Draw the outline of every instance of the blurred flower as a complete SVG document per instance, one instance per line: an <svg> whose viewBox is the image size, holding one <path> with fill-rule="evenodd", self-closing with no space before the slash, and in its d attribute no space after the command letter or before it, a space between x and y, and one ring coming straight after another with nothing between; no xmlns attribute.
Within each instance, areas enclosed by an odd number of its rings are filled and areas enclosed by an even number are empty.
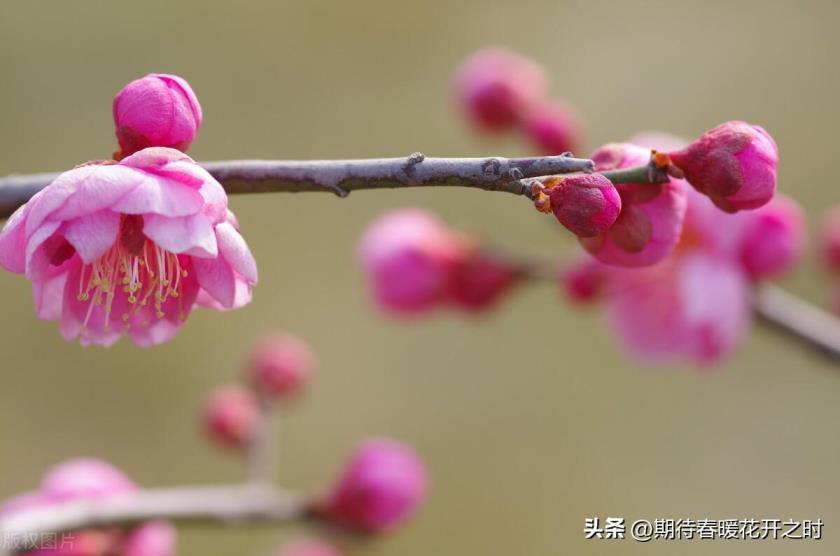
<svg viewBox="0 0 840 556"><path fill-rule="evenodd" d="M457 241L441 221L431 214L418 209L402 209L389 212L372 222L360 241L359 255L363 270L367 277L375 300L381 308L397 313L415 313L427 310L437 305L445 296L450 270L458 248Z"/></svg>
<svg viewBox="0 0 840 556"><path fill-rule="evenodd" d="M823 216L820 234L820 251L822 262L828 269L840 272L840 204L829 209Z"/></svg>
<svg viewBox="0 0 840 556"><path fill-rule="evenodd" d="M464 246L454 260L448 281L447 292L447 300L465 310L475 312L485 311L493 307L505 297L521 277L521 272L504 259L494 256L479 245L470 245L466 241Z"/></svg>
<svg viewBox="0 0 840 556"><path fill-rule="evenodd" d="M497 131L511 128L518 123L531 104L545 95L546 89L546 78L542 67L531 59L506 49L495 47L487 47L476 52L466 59L456 73L454 81L455 95L460 106L468 119L480 129L487 131Z"/></svg>
<svg viewBox="0 0 840 556"><path fill-rule="evenodd" d="M341 556L341 552L327 542L316 539L301 539L287 544L280 549L276 556Z"/></svg>
<svg viewBox="0 0 840 556"><path fill-rule="evenodd" d="M249 389L236 385L225 385L218 388L211 393L205 404L202 415L202 425L209 439L224 447L240 450L247 448L262 417L257 398Z"/></svg>
<svg viewBox="0 0 840 556"><path fill-rule="evenodd" d="M524 113L522 125L525 136L537 149L543 155L557 155L567 152L576 152L582 142L582 128L579 117L575 111L565 103L554 100L539 100Z"/></svg>
<svg viewBox="0 0 840 556"><path fill-rule="evenodd" d="M605 281L604 300L613 326L630 351L644 359L657 360L685 359L704 364L717 362L737 347L743 338L751 318L750 300L752 283L775 276L795 265L803 246L803 229L800 212L793 201L781 196L760 209L732 215L721 212L705 197L691 189L687 189L688 204L681 238L671 255L658 264L641 268L624 268L601 265L601 275Z"/></svg>
<svg viewBox="0 0 840 556"><path fill-rule="evenodd" d="M408 518L424 499L427 486L426 470L411 448L398 442L384 439L372 439L360 444L324 503L319 510L326 518L350 527L373 533L382 533L392 529Z"/></svg>
<svg viewBox="0 0 840 556"><path fill-rule="evenodd" d="M314 357L308 344L296 336L285 334L276 334L265 338L256 344L251 351L246 372L253 386L268 397L274 399L287 399L299 393L307 384L314 365Z"/></svg>
<svg viewBox="0 0 840 556"><path fill-rule="evenodd" d="M684 181L671 178L664 184L616 184L616 189L621 199L621 210L614 225L593 237L583 237L580 241L584 248L600 261L609 264L631 267L652 265L664 259L671 251L679 238L686 209L686 185ZM603 145L591 155L598 171L627 168L647 164L651 155L651 149L627 143Z"/></svg>
<svg viewBox="0 0 840 556"><path fill-rule="evenodd" d="M250 302L252 286L257 282L256 264L243 238L228 219L227 198L220 184L190 158L177 150L155 147L138 152L115 164L88 164L63 173L11 216L0 235L0 265L12 272L25 274L32 283L37 317L46 320L58 320L65 340L79 338L82 344L111 345L125 333L136 345L151 346L173 338L195 304L220 310L240 307Z"/></svg>
<svg viewBox="0 0 840 556"><path fill-rule="evenodd" d="M774 140L763 128L740 121L730 121L711 129L685 148L669 152L672 162L683 171L686 179L694 188L710 197L717 206L728 212L757 208L765 204L773 197L776 187L779 152Z"/></svg>
<svg viewBox="0 0 840 556"><path fill-rule="evenodd" d="M104 461L91 458L81 458L67 461L56 466L45 475L38 490L20 495L0 504L0 517L12 517L16 514L74 500L97 500L131 494L137 490L136 485L120 471ZM46 538L40 546L25 553L29 556L171 556L175 553L175 532L171 524L161 521L150 521L130 528L108 527L63 533L54 538Z"/></svg>
<svg viewBox="0 0 840 556"><path fill-rule="evenodd" d="M588 256L582 256L573 262L563 267L559 275L561 290L570 300L581 303L590 303L601 299L606 283L606 272L602 264Z"/></svg>
<svg viewBox="0 0 840 556"><path fill-rule="evenodd" d="M535 204L539 210L545 212L550 209L561 224L579 237L594 237L609 229L615 224L621 209L621 198L610 180L600 174L579 174L561 178L555 177L545 179L542 183L542 187L535 197Z"/></svg>
<svg viewBox="0 0 840 556"><path fill-rule="evenodd" d="M148 147L170 147L182 151L186 151L194 139L201 125L202 111L196 96L187 82L178 76L163 74L150 74L142 78L132 81L117 93L113 103L113 116L116 127L116 134L121 150L119 158L127 156Z"/></svg>

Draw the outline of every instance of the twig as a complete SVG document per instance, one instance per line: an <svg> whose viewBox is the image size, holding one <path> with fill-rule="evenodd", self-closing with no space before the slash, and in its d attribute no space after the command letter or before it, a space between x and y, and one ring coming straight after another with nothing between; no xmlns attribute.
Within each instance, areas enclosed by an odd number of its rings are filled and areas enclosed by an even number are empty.
<svg viewBox="0 0 840 556"><path fill-rule="evenodd" d="M525 177L593 171L593 161L563 155L555 156L519 158L490 157L486 158L427 158L419 152L408 157L378 159L306 161L241 160L201 163L232 194L272 192L331 192L343 197L356 190L440 186L470 187L491 191L502 191L519 195L524 194L516 180ZM59 174L36 174L0 177L0 217L6 217L54 179Z"/></svg>
<svg viewBox="0 0 840 556"><path fill-rule="evenodd" d="M768 285L760 288L756 291L753 301L753 307L756 315L763 322L814 349L833 360L840 360L840 319L777 287Z"/></svg>
<svg viewBox="0 0 840 556"><path fill-rule="evenodd" d="M32 544L57 533L98 527L131 525L151 520L161 519L184 523L238 524L285 523L312 518L309 503L299 495L279 490L269 485L247 485L182 487L143 490L131 495L95 500L77 500L14 513L0 520L0 556L7 556L16 552L33 548Z"/></svg>
<svg viewBox="0 0 840 556"><path fill-rule="evenodd" d="M254 485L270 485L274 482L276 470L276 433L274 419L276 417L266 396L257 391L258 402L261 415L248 448L247 457L249 480Z"/></svg>

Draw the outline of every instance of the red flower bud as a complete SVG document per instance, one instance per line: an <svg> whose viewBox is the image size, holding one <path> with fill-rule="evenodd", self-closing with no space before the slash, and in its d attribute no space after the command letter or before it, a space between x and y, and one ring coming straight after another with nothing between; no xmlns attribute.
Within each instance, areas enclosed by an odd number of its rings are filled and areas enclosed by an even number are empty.
<svg viewBox="0 0 840 556"><path fill-rule="evenodd" d="M609 179L599 173L575 175L563 178L551 178L545 182L545 191L550 200L551 209L559 222L579 237L594 237L610 228L615 222L621 210L622 203L619 194Z"/></svg>

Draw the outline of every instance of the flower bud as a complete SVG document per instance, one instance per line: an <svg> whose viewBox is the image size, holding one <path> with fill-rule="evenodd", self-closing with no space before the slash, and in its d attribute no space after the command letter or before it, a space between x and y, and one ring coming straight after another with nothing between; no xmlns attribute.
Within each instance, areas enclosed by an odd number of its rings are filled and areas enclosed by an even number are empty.
<svg viewBox="0 0 840 556"><path fill-rule="evenodd" d="M116 135L121 151L120 159L150 146L169 147L186 151L194 139L201 125L202 115L200 104L188 83L178 76L163 74L150 74L131 82L118 92L113 103L113 115L116 128Z"/></svg>
<svg viewBox="0 0 840 556"><path fill-rule="evenodd" d="M246 372L250 381L256 389L271 399L287 399L299 393L306 385L311 375L314 364L314 357L307 343L294 335L277 334L265 338L252 348Z"/></svg>
<svg viewBox="0 0 840 556"><path fill-rule="evenodd" d="M562 178L550 178L544 182L545 191L550 201L550 208L559 222L576 235L580 237L594 237L610 228L615 222L621 210L621 198L610 180L599 173L574 175Z"/></svg>
<svg viewBox="0 0 840 556"><path fill-rule="evenodd" d="M602 264L588 256L582 256L576 261L562 269L559 278L562 290L570 300L581 303L590 303L599 299L606 285L606 272Z"/></svg>
<svg viewBox="0 0 840 556"><path fill-rule="evenodd" d="M740 262L752 280L772 278L790 269L803 252L805 239L804 216L800 207L792 200L786 197L777 196L768 204L756 210L743 214L746 218L742 229L739 250Z"/></svg>
<svg viewBox="0 0 840 556"><path fill-rule="evenodd" d="M376 302L382 309L395 313L417 313L431 309L441 302L445 294L451 266L458 249L458 241L434 215L418 209L402 209L387 213L371 223L360 242L359 249L359 258Z"/></svg>
<svg viewBox="0 0 840 556"><path fill-rule="evenodd" d="M46 474L41 483L40 492L47 500L58 501L82 498L100 498L118 494L130 493L135 491L136 487L132 481L118 469L104 461L92 458L80 458L66 461L55 466Z"/></svg>
<svg viewBox="0 0 840 556"><path fill-rule="evenodd" d="M341 524L367 532L377 533L389 531L406 519L424 499L427 485L426 471L412 449L398 442L382 439L366 440L359 445L321 510L325 517Z"/></svg>
<svg viewBox="0 0 840 556"><path fill-rule="evenodd" d="M671 160L684 174L686 179L694 188L710 197L717 206L727 212L757 208L765 204L772 198L776 188L778 159L778 149L773 139L763 128L740 121L730 121L711 129L685 148L669 153Z"/></svg>
<svg viewBox="0 0 840 556"><path fill-rule="evenodd" d="M578 115L572 108L561 102L552 100L545 100L535 104L524 114L523 130L527 138L542 155L557 155L567 152L576 152L581 144L581 126Z"/></svg>
<svg viewBox="0 0 840 556"><path fill-rule="evenodd" d="M832 208L823 216L820 238L820 243L821 257L826 267L832 270L840 271L840 205Z"/></svg>
<svg viewBox="0 0 840 556"><path fill-rule="evenodd" d="M504 297L516 283L520 276L519 272L508 263L477 247L465 249L462 255L453 264L448 290L449 300L456 305L466 310L476 312L490 309Z"/></svg>
<svg viewBox="0 0 840 556"><path fill-rule="evenodd" d="M171 523L163 521L152 521L141 524L129 532L124 541L119 556L174 556L176 544L176 531Z"/></svg>
<svg viewBox="0 0 840 556"><path fill-rule="evenodd" d="M225 447L235 449L244 449L252 438L262 417L258 402L254 394L249 390L237 385L227 385L219 388L212 393L205 405L203 415L203 425L206 433L211 440Z"/></svg>
<svg viewBox="0 0 840 556"><path fill-rule="evenodd" d="M301 539L287 544L280 549L276 556L341 556L341 552L331 545L324 541L317 539Z"/></svg>
<svg viewBox="0 0 840 556"><path fill-rule="evenodd" d="M529 105L544 95L547 87L545 74L541 66L532 60L506 49L491 47L479 50L470 56L457 71L454 82L455 92L458 102L469 120L480 129L487 131L497 131L511 128L518 122Z"/></svg>

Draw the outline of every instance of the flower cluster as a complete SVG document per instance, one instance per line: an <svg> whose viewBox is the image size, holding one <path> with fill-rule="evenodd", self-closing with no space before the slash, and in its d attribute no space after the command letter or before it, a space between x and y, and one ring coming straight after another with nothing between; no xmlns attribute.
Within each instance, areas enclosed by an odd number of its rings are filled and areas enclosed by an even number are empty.
<svg viewBox="0 0 840 556"><path fill-rule="evenodd" d="M59 321L62 335L69 340L77 338L84 344L110 345L125 334L139 346L155 345L174 337L195 305L221 310L239 308L250 301L252 288L257 282L257 266L239 230L237 221L227 207L227 197L221 185L182 151L190 145L201 122L201 109L189 85L179 77L154 74L132 82L114 100L114 114L120 148L117 161L93 161L63 173L11 216L0 234L0 266L12 272L24 274L31 282L38 318Z"/></svg>
<svg viewBox="0 0 840 556"><path fill-rule="evenodd" d="M20 513L41 509L65 502L87 500L93 501L129 495L137 491L137 486L119 470L104 461L93 459L73 459L57 465L46 474L37 490L18 495L0 504L0 518L8 518ZM31 556L170 556L174 554L176 537L174 528L165 521L151 521L130 528L120 527L96 528L70 532L38 539L36 547L25 553Z"/></svg>
<svg viewBox="0 0 840 556"><path fill-rule="evenodd" d="M418 314L446 305L472 312L488 309L496 305L523 277L522 269L495 255L473 239L449 229L435 216L419 209L401 209L386 213L370 224L360 242L358 251L361 265L370 285L373 297L379 307L394 314Z"/></svg>

